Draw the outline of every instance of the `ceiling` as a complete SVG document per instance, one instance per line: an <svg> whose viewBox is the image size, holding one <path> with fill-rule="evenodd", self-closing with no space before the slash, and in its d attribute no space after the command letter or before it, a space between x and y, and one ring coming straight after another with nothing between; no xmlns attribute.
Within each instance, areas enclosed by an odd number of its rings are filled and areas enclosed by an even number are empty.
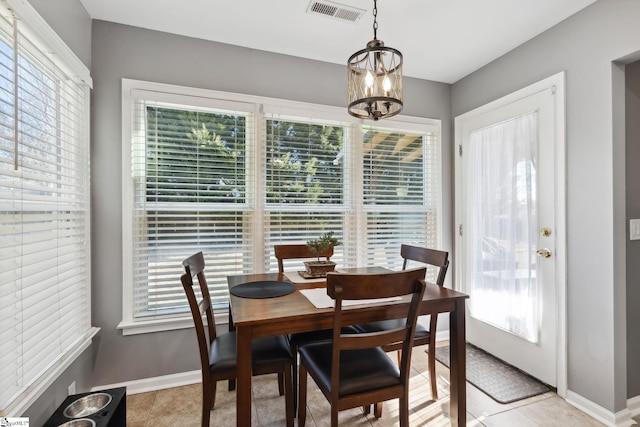
<svg viewBox="0 0 640 427"><path fill-rule="evenodd" d="M345 65L350 55L363 48L373 37L373 0L342 0L330 1L316 0L321 3L342 5L363 10L361 17L355 21L338 19L331 16L306 13L311 0L179 0L80 0L92 18L251 48ZM404 75L413 77L448 83L453 83L572 15L596 0L379 0L378 5L378 38L388 46L400 50L404 57Z"/></svg>

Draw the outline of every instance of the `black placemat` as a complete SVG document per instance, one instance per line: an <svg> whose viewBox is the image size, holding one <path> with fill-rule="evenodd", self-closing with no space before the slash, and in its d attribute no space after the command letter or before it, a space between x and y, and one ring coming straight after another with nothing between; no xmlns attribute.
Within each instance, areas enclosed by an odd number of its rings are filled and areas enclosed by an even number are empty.
<svg viewBox="0 0 640 427"><path fill-rule="evenodd" d="M292 283L279 281L257 281L255 282L249 282L237 285L230 289L230 293L238 297L251 298L269 298L287 295L295 291L296 287Z"/></svg>

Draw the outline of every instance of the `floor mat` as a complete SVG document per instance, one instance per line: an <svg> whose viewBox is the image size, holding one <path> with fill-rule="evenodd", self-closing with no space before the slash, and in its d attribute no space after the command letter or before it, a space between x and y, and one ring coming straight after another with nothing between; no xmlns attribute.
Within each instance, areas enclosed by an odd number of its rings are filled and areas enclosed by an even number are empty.
<svg viewBox="0 0 640 427"><path fill-rule="evenodd" d="M555 389L508 364L479 348L467 343L466 349L467 361L466 369L467 373L467 381L498 402L505 404L544 393ZM448 367L450 346L436 347L436 359Z"/></svg>

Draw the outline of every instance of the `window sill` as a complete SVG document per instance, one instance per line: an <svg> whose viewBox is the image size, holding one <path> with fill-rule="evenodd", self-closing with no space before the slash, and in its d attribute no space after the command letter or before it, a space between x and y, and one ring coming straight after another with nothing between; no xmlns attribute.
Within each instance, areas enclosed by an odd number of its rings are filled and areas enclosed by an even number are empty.
<svg viewBox="0 0 640 427"><path fill-rule="evenodd" d="M0 408L0 416L4 416L7 414L23 414L58 378L91 344L93 339L101 329L97 327L93 327L88 330L83 339L80 340L73 346L55 363L46 371L29 387L9 404L6 408Z"/></svg>
<svg viewBox="0 0 640 427"><path fill-rule="evenodd" d="M153 319L138 321L124 320L118 324L117 329L122 330L123 336L151 333L162 332L174 330L185 329L194 327L193 318L184 316L181 317ZM228 310L218 310L214 313L216 325L228 324Z"/></svg>

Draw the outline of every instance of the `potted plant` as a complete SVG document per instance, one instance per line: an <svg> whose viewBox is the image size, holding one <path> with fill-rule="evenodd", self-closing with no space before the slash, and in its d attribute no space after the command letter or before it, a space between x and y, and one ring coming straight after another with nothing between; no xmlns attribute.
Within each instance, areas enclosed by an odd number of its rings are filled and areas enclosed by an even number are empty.
<svg viewBox="0 0 640 427"><path fill-rule="evenodd" d="M336 246L340 245L341 243L338 239L333 236L333 231L325 233L316 239L310 240L306 243L309 250L317 257L317 261L304 261L307 273L311 276L324 276L328 272L335 270L335 263L328 258L331 257L322 254L331 249L330 254L333 253L332 249ZM327 260L321 260L321 256L326 256Z"/></svg>

